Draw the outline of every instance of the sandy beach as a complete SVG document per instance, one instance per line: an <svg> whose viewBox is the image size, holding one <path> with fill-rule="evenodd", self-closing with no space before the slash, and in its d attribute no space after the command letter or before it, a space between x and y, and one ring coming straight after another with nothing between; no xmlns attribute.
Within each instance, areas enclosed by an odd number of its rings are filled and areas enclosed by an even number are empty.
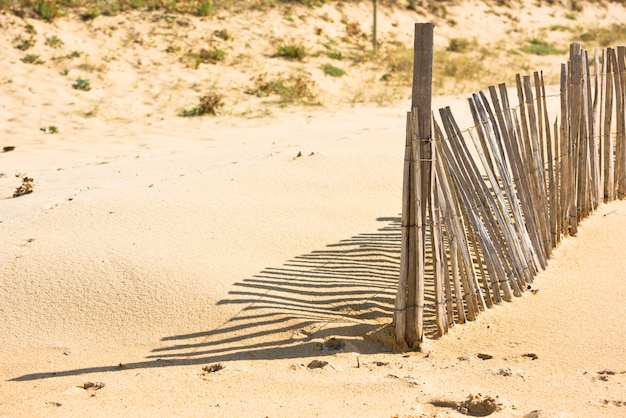
<svg viewBox="0 0 626 418"><path fill-rule="evenodd" d="M428 338L421 352L404 352L391 344L391 325L400 259L400 225L405 119L409 104L406 86L367 87L366 81L380 78L380 68L353 67L351 80L331 79L320 72L316 56L303 64L319 90L314 103L287 104L244 93L252 75L265 71L301 71L289 60L274 68L260 27L241 32L225 50L243 62L189 68L154 44L160 37L157 15L138 11L120 16L101 16L87 23L69 15L51 23L4 13L0 19L7 45L27 36L24 25L33 25L37 41L30 51L42 56L42 65L23 63L24 50L8 47L1 50L0 80L0 417L72 417L76 416L287 417L342 416L367 417L462 417L462 402L489 397L499 406L493 417L617 417L626 415L626 291L623 243L626 232L626 201L608 203L581 224L577 237L565 238L533 285L535 291L483 313L475 322L455 326L446 337ZM181 36L187 26L179 25L176 42L193 44L216 27L235 33L251 16L231 17L220 14L211 18L179 17L197 29ZM224 103L218 115L188 118L177 115L208 91L221 92ZM401 9L381 9L383 37L396 30L409 40L415 15ZM464 129L470 126L465 91L434 98L433 108L450 106ZM338 24L341 13L330 4L319 8L295 9L294 15L307 15L310 26L326 24L325 34L335 30L324 14ZM489 36L470 28L478 15L462 23L456 4L447 19L459 22L450 31L441 19L442 45L457 36ZM286 23L264 28L276 36L298 36L305 26ZM363 22L369 11L362 5L346 5L342 12ZM604 12L614 19L626 15L626 9L610 4ZM90 78L90 92L70 87L81 77ZM44 44L53 34L65 43L60 49ZM27 185L33 192L15 197L18 187ZM256 47L264 58L242 57ZM357 86L377 95L355 96ZM545 66L564 58L549 56ZM77 59L62 58L81 50Z"/></svg>

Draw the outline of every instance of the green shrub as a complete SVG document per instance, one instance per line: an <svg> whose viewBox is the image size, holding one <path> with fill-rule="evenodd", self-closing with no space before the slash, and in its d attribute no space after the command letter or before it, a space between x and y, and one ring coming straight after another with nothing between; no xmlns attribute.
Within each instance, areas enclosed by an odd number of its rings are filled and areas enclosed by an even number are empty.
<svg viewBox="0 0 626 418"><path fill-rule="evenodd" d="M53 48L59 48L63 46L64 42L56 36L53 36L46 38L45 44Z"/></svg>
<svg viewBox="0 0 626 418"><path fill-rule="evenodd" d="M186 62L187 66L191 68L198 69L201 63L209 63L214 64L225 59L225 51L215 48L212 50L201 49L198 53L191 51L188 52L180 59L184 62Z"/></svg>
<svg viewBox="0 0 626 418"><path fill-rule="evenodd" d="M17 37L14 41L17 43L15 47L20 50L25 51L29 49L35 45L36 44L36 40L32 36L28 39L24 39L20 37Z"/></svg>
<svg viewBox="0 0 626 418"><path fill-rule="evenodd" d="M463 53L467 51L469 46L470 46L470 41L465 38L454 38L450 40L449 45L447 48L447 51L454 52Z"/></svg>
<svg viewBox="0 0 626 418"><path fill-rule="evenodd" d="M557 24L558 25L554 25L550 26L550 30L553 31L559 31L568 32L572 32L573 30L571 27Z"/></svg>
<svg viewBox="0 0 626 418"><path fill-rule="evenodd" d="M232 35L225 29L220 29L222 30L215 30L213 33L215 36L226 41L230 40L232 39Z"/></svg>
<svg viewBox="0 0 626 418"><path fill-rule="evenodd" d="M322 67L323 72L327 75L329 75L333 77L340 77L346 74L346 73L347 72L342 69L336 67L331 64L324 64Z"/></svg>
<svg viewBox="0 0 626 418"><path fill-rule="evenodd" d="M40 55L34 54L26 54L21 60L22 62L30 64L42 64L45 62L41 60L40 59Z"/></svg>
<svg viewBox="0 0 626 418"><path fill-rule="evenodd" d="M60 16L60 12L57 5L55 0L37 0L34 5L34 9L35 13L45 20L49 22Z"/></svg>
<svg viewBox="0 0 626 418"><path fill-rule="evenodd" d="M266 97L274 94L280 96L280 103L284 104L289 103L314 103L316 95L314 94L315 82L303 76L299 75L291 76L283 79L280 74L276 78L268 79L267 74L262 74L252 79L255 85L253 89L246 89L245 93L254 95L258 97Z"/></svg>
<svg viewBox="0 0 626 418"><path fill-rule="evenodd" d="M280 57L292 60L302 61L306 56L306 51L305 47L301 44L284 44L278 46L277 53L276 55Z"/></svg>
<svg viewBox="0 0 626 418"><path fill-rule="evenodd" d="M80 15L80 16L83 21L87 21L92 20L96 18L101 14L100 10L99 10L95 8L90 8L85 12Z"/></svg>
<svg viewBox="0 0 626 418"><path fill-rule="evenodd" d="M58 134L58 128L55 126L52 125L47 128L45 127L40 128L40 131L51 134Z"/></svg>
<svg viewBox="0 0 626 418"><path fill-rule="evenodd" d="M325 51L325 54L328 58L337 60L341 60L343 57L341 53L342 52L329 51Z"/></svg>
<svg viewBox="0 0 626 418"><path fill-rule="evenodd" d="M598 27L589 29L588 31L579 35L575 36L573 40L581 41L604 47L608 47L617 44L623 43L626 39L626 25L622 24L614 24L609 27Z"/></svg>
<svg viewBox="0 0 626 418"><path fill-rule="evenodd" d="M208 114L213 115L217 115L219 110L223 105L223 101L222 103L223 96L219 94L215 93L211 93L201 97L199 105L194 107L190 109L185 109L178 115L184 117L191 117L200 116Z"/></svg>
<svg viewBox="0 0 626 418"><path fill-rule="evenodd" d="M353 21L351 22L344 18L343 17L342 21L345 25L346 34L348 38L359 39L366 39L368 36L361 29L361 27L358 21Z"/></svg>
<svg viewBox="0 0 626 418"><path fill-rule="evenodd" d="M537 55L560 55L565 53L565 51L558 49L552 44L548 43L541 37L534 37L527 41L528 44L522 47L521 50L526 53Z"/></svg>
<svg viewBox="0 0 626 418"><path fill-rule="evenodd" d="M72 87L77 90L86 91L92 90L91 89L90 82L87 80L80 77L78 77L76 81L76 83L72 84Z"/></svg>
<svg viewBox="0 0 626 418"><path fill-rule="evenodd" d="M215 48L211 50L201 49L199 53L199 58L202 63L209 63L214 64L225 59L225 51Z"/></svg>
<svg viewBox="0 0 626 418"><path fill-rule="evenodd" d="M204 0L206 1L202 1L197 5L196 10L196 14L199 16L206 16L210 15L213 9L213 5L212 1L208 0Z"/></svg>

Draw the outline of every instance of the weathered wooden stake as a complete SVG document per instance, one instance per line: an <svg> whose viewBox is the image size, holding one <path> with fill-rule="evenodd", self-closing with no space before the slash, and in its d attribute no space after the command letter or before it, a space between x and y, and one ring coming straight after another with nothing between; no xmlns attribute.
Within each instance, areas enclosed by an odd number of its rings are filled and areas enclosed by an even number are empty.
<svg viewBox="0 0 626 418"><path fill-rule="evenodd" d="M431 106L432 100L432 70L434 27L432 23L415 24L414 51L414 69L411 111L407 123L407 142L409 163L405 163L405 170L403 212L403 236L401 258L401 273L399 283L399 291L396 303L396 339L398 343L405 342L410 348L417 349L423 340L424 330L424 278L426 221L429 216L429 208L431 204L432 162ZM441 324L440 331L444 331L445 325Z"/></svg>

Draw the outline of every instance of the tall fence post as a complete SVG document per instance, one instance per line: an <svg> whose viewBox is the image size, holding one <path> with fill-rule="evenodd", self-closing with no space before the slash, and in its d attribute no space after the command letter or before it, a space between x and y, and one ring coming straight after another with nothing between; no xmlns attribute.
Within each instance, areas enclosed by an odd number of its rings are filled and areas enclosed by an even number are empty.
<svg viewBox="0 0 626 418"><path fill-rule="evenodd" d="M426 220L431 199L432 141L431 111L432 97L432 70L434 26L432 23L419 23L415 25L414 48L414 66L411 111L407 118L407 137L405 159L402 225L401 271L395 309L395 321L396 343L401 344L405 343L411 348L418 348L423 339L424 331L424 295Z"/></svg>

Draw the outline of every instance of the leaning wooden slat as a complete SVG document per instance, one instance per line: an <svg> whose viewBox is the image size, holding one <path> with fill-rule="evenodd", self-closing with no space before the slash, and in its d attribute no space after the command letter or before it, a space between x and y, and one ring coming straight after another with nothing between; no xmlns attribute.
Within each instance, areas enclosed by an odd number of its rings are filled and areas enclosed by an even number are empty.
<svg viewBox="0 0 626 418"><path fill-rule="evenodd" d="M600 202L605 202L605 179L606 163L604 149L604 128L605 90L606 68L606 55L604 47L600 53L602 57L596 56L595 66L597 67L598 75L598 83L597 87L598 91L598 101L597 105L598 113L597 126L598 160L598 183L598 193Z"/></svg>
<svg viewBox="0 0 626 418"><path fill-rule="evenodd" d="M435 260L435 267L437 267L437 257L440 257L439 265L439 269L435 268L435 279L439 276L441 282L438 289L436 286L436 301L441 298L442 312L445 316L444 320L445 324L440 325L447 334L449 327L454 325L454 310L452 290L450 280L450 271L448 260L452 259L450 227L450 213L447 200L443 196L443 189L442 182L447 180L441 178L437 170L437 161L439 158L436 154L436 148L433 144L432 155L433 155L431 185L432 185L431 206L436 212L431 215L431 225L438 225L439 240L435 240L435 232L432 233L433 243L440 241L439 251L435 253L435 245L433 245L433 260ZM433 141L441 140L434 131ZM441 292L441 296L437 296L437 289ZM449 250L446 254L446 246ZM437 280L434 286L438 285Z"/></svg>
<svg viewBox="0 0 626 418"><path fill-rule="evenodd" d="M442 116L442 122L448 139L441 143L443 152L444 157L448 166L448 171L455 188L460 197L463 188L468 187L468 185L463 183L459 176L461 170L458 160L458 156L450 149L451 137L454 134L450 126L450 122L440 108L440 113ZM479 312L478 300L476 290L475 281L475 277L470 275L470 271L468 267L472 262L461 259L459 265L459 270L461 277L461 281L464 293L464 298L467 310L467 316L468 320L474 320ZM466 213L469 211L475 211L475 207L468 207L468 202L462 198L459 200L461 213ZM472 204L476 204L475 200Z"/></svg>
<svg viewBox="0 0 626 418"><path fill-rule="evenodd" d="M532 226L532 233L531 238L542 263L541 267L545 268L547 264L548 253L546 243L545 225L542 221L542 206L540 200L538 167L536 166L533 151L533 142L531 138L531 133L528 127L527 106L524 90L524 86L519 73L516 77L517 94L519 103L519 119L514 112L515 126L515 133L512 137L512 153L518 155L516 177L516 187L523 196L523 208L525 220ZM532 103L532 97L528 99Z"/></svg>
<svg viewBox="0 0 626 418"><path fill-rule="evenodd" d="M458 253L456 249L457 243L452 225L453 220L452 211L448 208L450 196L444 197L444 186L441 184L448 181L440 172L438 166L443 163L437 158L433 163L433 168L436 175L436 186L435 191L437 194L436 203L440 211L440 218L445 227L445 234L442 235L442 273L444 282L447 322L448 328L454 325L454 299L451 281L451 272L457 268L457 259ZM442 138L434 129L434 141L438 141ZM448 249L448 255L446 256L446 246ZM462 302L460 309L463 309Z"/></svg>
<svg viewBox="0 0 626 418"><path fill-rule="evenodd" d="M557 221L556 219L557 237L559 243L563 235L562 224L562 203L561 199L562 195L561 191L562 187L561 185L562 181L561 176L562 164L562 160L560 146L560 135L559 120L557 116L554 123L554 147L555 165L556 201Z"/></svg>
<svg viewBox="0 0 626 418"><path fill-rule="evenodd" d="M451 176L448 170L448 162L445 161L442 150L443 134L438 124L433 123L436 141L435 144L439 158L435 162L438 179L440 180L441 190L440 202L444 205L444 219L449 238L452 275L453 285L457 311L457 315L459 323L465 323L467 320L463 303L464 299L461 281L459 263L459 257L463 258L463 246L469 261L469 254L465 238L465 229L461 222L461 213L456 211L459 204L457 194L451 183Z"/></svg>
<svg viewBox="0 0 626 418"><path fill-rule="evenodd" d="M619 161L619 171L617 175L616 185L617 189L616 194L620 200L626 199L626 122L625 118L626 96L625 66L626 54L626 47L622 46L617 46L617 69L616 73L618 81L616 84L617 99L617 103L618 107L616 115L616 161ZM620 86L618 91L617 85Z"/></svg>
<svg viewBox="0 0 626 418"><path fill-rule="evenodd" d="M464 171L460 172L465 175L464 179L469 186L475 200L481 217L487 230L491 237L501 263L504 268L509 285L514 291L516 296L520 295L519 281L523 281L523 277L518 277L516 265L520 264L516 260L517 254L508 248L510 241L506 239L506 233L502 233L503 229L507 227L507 223L502 221L502 216L493 216L501 213L498 209L493 196L469 150L463 135L449 107L445 107L445 112L451 128L456 134L452 136L451 141L455 154L459 157L460 166ZM485 304L482 290L489 292L489 286L482 286L475 280L475 285L480 306L483 310ZM497 181L493 180L498 186Z"/></svg>
<svg viewBox="0 0 626 418"><path fill-rule="evenodd" d="M396 343L401 346L405 341L406 316L409 269L409 255L410 249L409 231L412 225L411 206L411 179L412 149L412 122L411 113L408 111L406 125L406 139L404 160L403 183L402 206L401 247L399 280L394 311L395 333Z"/></svg>
<svg viewBox="0 0 626 418"><path fill-rule="evenodd" d="M447 232L449 229L450 256L452 275L452 287L457 314L458 322L462 324L466 322L467 320L464 304L464 298L461 281L460 268L460 257L461 257L459 249L461 235L458 235L459 232L457 226L453 224L459 219L452 216L452 205L449 203L447 215L443 218L446 223ZM451 195L445 195L442 188L442 195L440 195L440 201L442 202ZM438 174L443 180L442 167L437 167Z"/></svg>
<svg viewBox="0 0 626 418"><path fill-rule="evenodd" d="M446 307L447 321L448 327L454 327L454 304L451 280L451 247L449 241L449 236L446 228L443 238L444 250L444 284ZM443 200L441 196L442 192L439 186L437 191L438 195L438 202L442 202ZM448 256L446 256L445 248L448 248ZM446 211L442 211L442 217L445 212Z"/></svg>
<svg viewBox="0 0 626 418"><path fill-rule="evenodd" d="M540 168L543 175L543 187L547 195L548 185L547 176L545 175L546 165L546 155L544 131L544 120L543 116L544 110L541 91L541 87L539 71L533 72L535 92L536 106L537 129L538 133L538 141L539 145L538 152L541 163Z"/></svg>
<svg viewBox="0 0 626 418"><path fill-rule="evenodd" d="M548 215L543 165L541 154L541 147L539 142L537 117L533 105L534 101L530 78L529 76L524 76L524 89L528 113L528 123L530 130L530 146L531 158L530 162L533 168L531 172L534 181L536 202L539 206L539 223L543 238L544 245L546 249L546 255L549 259L552 251L552 246L550 238Z"/></svg>
<svg viewBox="0 0 626 418"><path fill-rule="evenodd" d="M470 108L472 116L474 121L474 125L477 129L478 136L480 140L481 149L485 156L487 163L490 168L492 172L496 172L496 168L494 165L494 158L491 157L490 151L487 145L487 141L485 138L486 131L489 127L487 122L479 118L479 114L477 110L472 108L473 102L470 98ZM475 92L472 96L473 97L477 96Z"/></svg>
<svg viewBox="0 0 626 418"><path fill-rule="evenodd" d="M560 77L560 135L559 139L560 157L560 171L561 187L560 191L561 211L561 232L565 235L569 235L569 214L571 210L571 202L570 185L571 175L570 170L571 162L570 164L569 117L569 110L568 101L569 97L568 80L568 65L562 63Z"/></svg>
<svg viewBox="0 0 626 418"><path fill-rule="evenodd" d="M603 188L602 184L603 178L601 174L601 166L602 160L600 143L599 139L600 135L600 127L599 120L601 112L601 96L599 62L599 53L597 48L594 48L594 55L593 98L591 115L592 121L590 135L592 150L592 155L591 159L592 163L593 192L594 206L594 211L603 200Z"/></svg>
<svg viewBox="0 0 626 418"><path fill-rule="evenodd" d="M514 275L511 269L510 255L495 220L491 215L491 209L486 199L489 192L486 187L476 167L472 165L473 161L463 147L462 135L448 107L440 110L446 132L450 138L449 143L456 159L457 164L455 172L462 188L466 191L468 198L472 200L471 208L475 210L482 220L485 228L491 239L495 252L494 256L498 259L505 272L507 280L511 279ZM470 289L472 293L472 300L476 303L480 302L484 305L478 282L470 282ZM506 287L506 292L511 293L510 284L506 282L500 285ZM516 292L520 291L516 288Z"/></svg>
<svg viewBox="0 0 626 418"><path fill-rule="evenodd" d="M491 308L494 303L502 303L502 298L499 289L499 285L497 280L491 280L486 273L486 261L481 256L478 241L478 237L474 230L470 229L467 238L470 246L475 255L476 263L469 263L469 268L473 269L473 275L477 281L479 276L483 286L485 303L487 308ZM469 225L469 220L465 222Z"/></svg>
<svg viewBox="0 0 626 418"><path fill-rule="evenodd" d="M570 61L571 76L569 78L569 87L570 91L568 95L570 122L570 149L572 150L570 161L570 173L571 179L570 188L572 203L570 207L569 220L570 235L577 235L579 216L579 190L578 186L579 182L579 139L581 119L580 103L582 78L581 67L582 57L579 55L574 55Z"/></svg>
<svg viewBox="0 0 626 418"><path fill-rule="evenodd" d="M504 202L504 198L492 172L488 174L491 183L493 179L493 187L497 196L497 201L490 195L486 195L491 202L491 207L495 216L503 236L505 238L514 268L514 275L518 280L514 280L511 276L511 286L516 295L520 295L527 284L527 279L526 275L529 270L523 255L522 249L515 233L514 228L506 214L506 206ZM478 140L470 130L470 136L478 147ZM480 158L484 160L484 155L481 153ZM532 275L530 279L532 282Z"/></svg>
<svg viewBox="0 0 626 418"><path fill-rule="evenodd" d="M475 94L476 109L483 121L489 120L493 128L487 130L488 143L486 147L491 150L496 160L496 167L505 192L509 202L508 206L501 189L497 191L503 196L500 200L503 213L506 217L511 233L515 239L519 253L525 281L532 282L533 277L536 273L536 261L533 257L534 251L523 220L517 200L516 194L507 163L507 157L502 146L501 130L507 136L506 129L499 129L498 122L504 127L504 118L499 107L499 102L494 86L489 87L494 107L499 115L499 120L497 121L485 94L480 92L480 101Z"/></svg>
<svg viewBox="0 0 626 418"><path fill-rule="evenodd" d="M464 264L460 264L461 281L464 292L464 298L467 310L467 318L471 321L475 319L479 311L474 281L468 277ZM449 172L457 179L460 171L458 163L458 156L449 150L450 140L449 139L441 144L444 151L444 157L448 165ZM449 138L454 134L450 127L450 123L447 119L447 115L442 114L442 121L446 134ZM456 188L459 193L463 187L468 187L464 184L460 184L456 179L455 184ZM470 210L467 206L464 210ZM440 108L440 113L443 111Z"/></svg>
<svg viewBox="0 0 626 418"><path fill-rule="evenodd" d="M622 95L622 88L619 73L619 69L617 61L617 52L612 48L609 52L609 57L611 61L614 94L615 124L616 132L614 142L614 148L612 151L614 162L613 190L614 199L620 198L617 192L619 185L619 178L620 176L622 160L618 158L620 146L619 134L620 114L623 110L622 108L623 102L621 99Z"/></svg>
<svg viewBox="0 0 626 418"><path fill-rule="evenodd" d="M500 232L500 228L492 215L493 205L493 198L470 154L466 146L462 133L451 112L449 107L439 110L445 116L444 121L444 126L452 132L449 143L451 144L459 165L462 170L460 173L462 178L470 188L470 193L474 198L480 213L488 232L490 233L499 257L506 271L508 279L512 280L516 279L515 275L511 268L514 263L511 259L511 255L506 246L507 245ZM486 304L483 293L475 275L469 278L470 280L471 286L475 291L476 296L475 300L479 309L484 310ZM517 293L518 289L515 283L512 283ZM486 287L483 292L490 292Z"/></svg>
<svg viewBox="0 0 626 418"><path fill-rule="evenodd" d="M555 188L555 202L556 218L554 226L556 229L556 234L557 244L561 241L562 237L561 223L562 213L562 208L560 198L561 180L559 175L561 168L560 150L559 145L560 140L559 135L559 123L558 118L556 118L553 126L554 140L554 152L555 164L554 168Z"/></svg>
<svg viewBox="0 0 626 418"><path fill-rule="evenodd" d="M481 274L481 279L485 277L483 270L483 264L480 260L480 254L477 249L476 244L475 234L471 227L467 214L467 210L463 209L463 203L458 193L453 193L452 198L458 221L455 224L458 229L457 235L459 238L458 253L459 251L459 269L460 273L468 283L476 283L478 279L478 275L475 264L472 258L471 251L473 250L477 260L478 269ZM450 164L443 165L447 171L447 176L450 181L450 185L455 184L452 180L452 176L449 170ZM437 155L442 156L442 152L440 148Z"/></svg>
<svg viewBox="0 0 626 418"><path fill-rule="evenodd" d="M454 326L454 298L451 285L451 265L449 237L446 229L445 228L445 221L443 217L443 211L441 214L441 218L444 225L443 228L442 242L443 246L443 260L445 303L446 307L445 307L447 319L447 327L449 328ZM440 198L440 190L438 190L438 201Z"/></svg>
<svg viewBox="0 0 626 418"><path fill-rule="evenodd" d="M541 72L537 82L540 87L539 93L541 98L543 113L543 118L545 121L546 132L545 133L546 143L547 179L548 188L549 222L549 227L551 235L552 246L555 248L559 239L558 237L557 194L558 189L556 183L555 166L552 137L551 135L549 118L547 108L547 103L543 72Z"/></svg>
<svg viewBox="0 0 626 418"><path fill-rule="evenodd" d="M460 169L458 167L447 141L441 143L440 156L442 152L445 157L451 182L453 183L459 199L463 214L467 220L468 226L467 239L472 240L472 230L478 230L481 237L479 244L489 270L490 277L495 280L496 290L499 282L499 278L504 276L504 270L496 268L494 263L487 261L487 259L496 258L494 246L484 242L488 237L488 235L474 205L476 202L469 197L462 181L459 176ZM479 311L474 283L474 279L471 277L472 267L473 263L471 259L467 260L462 257L459 260L459 270L463 292L463 297L467 311L467 319L471 321L475 319Z"/></svg>
<svg viewBox="0 0 626 418"><path fill-rule="evenodd" d="M459 175L460 170L456 165L452 152L446 142L442 142L440 151L445 155L451 177L456 185L456 189L465 209L465 213L469 223L479 238L478 243L481 249L492 282L497 286L501 286L503 293L503 300L510 301L514 298L507 279L505 272L497 256L497 254L490 237L476 209L474 200L468 196L467 189L462 186L464 182L460 180ZM473 306L473 305L466 294L467 307ZM467 290L468 283L462 280L463 285ZM468 309L468 319L472 320L472 318ZM471 313L475 318L475 312Z"/></svg>
<svg viewBox="0 0 626 418"><path fill-rule="evenodd" d="M436 313L436 319L438 334L441 336L448 332L448 322L446 317L445 302L443 262L442 261L443 257L442 252L443 247L442 238L442 227L440 221L439 204L437 190L439 187L436 176L436 170L432 169L430 175L430 218L431 240L434 278ZM436 148L432 146L431 156L431 160L437 159Z"/></svg>
<svg viewBox="0 0 626 418"><path fill-rule="evenodd" d="M585 116L587 121L585 136L586 134L587 159L586 176L587 182L586 201L589 213L592 213L597 206L597 186L596 182L597 178L595 174L597 163L597 152L594 152L595 136L595 118L593 104L593 97L592 86L593 78L591 74L591 65L589 58L588 51L584 50L583 55L584 85Z"/></svg>
<svg viewBox="0 0 626 418"><path fill-rule="evenodd" d="M579 169L579 207L581 219L586 218L592 212L592 195L591 190L592 186L591 171L591 160L590 126L592 122L590 118L590 107L589 103L590 99L589 76L589 68L587 52L585 49L581 54L581 96L580 100L581 104L581 118L579 142L579 160L580 164Z"/></svg>
<svg viewBox="0 0 626 418"><path fill-rule="evenodd" d="M510 253L515 273L519 281L517 284L512 284L513 289L519 291L525 287L527 279L532 281L532 277L518 235L509 214L508 208L502 191L494 173L488 165L480 143L478 138L470 130L469 134L478 152L478 156L482 163L486 174L492 186L495 199L483 185L483 192L489 202L498 224L505 239ZM481 106L477 95L473 95L469 100L471 110L479 115ZM490 143L495 143L491 129L485 129L485 136L490 137ZM477 119L481 119L481 116L477 115ZM497 154L497 148L493 155ZM464 152L468 153L467 148Z"/></svg>
<svg viewBox="0 0 626 418"><path fill-rule="evenodd" d="M578 125L578 140L577 144L578 156L578 166L577 203L579 216L579 220L585 219L589 215L588 188L588 168L589 164L588 157L588 137L587 133L588 119L586 85L587 87L586 64L584 52L583 50L580 56L574 58L574 65L580 65L580 95L578 99L580 110L580 122Z"/></svg>
<svg viewBox="0 0 626 418"><path fill-rule="evenodd" d="M510 137L511 133L508 127L506 120L510 119L510 114L508 110L504 111L501 106L496 90L494 86L490 86L489 90L491 98L498 121L493 120L495 136L495 141L490 141L490 145L494 153L498 169L512 214L514 223L517 233L521 237L521 241L531 275L534 276L540 265L539 259L531 241L525 221L522 215L518 194L511 176L513 172L511 165L514 164L507 144L511 143ZM506 87L503 82L499 88L506 92ZM487 98L482 96L483 103L487 104Z"/></svg>
<svg viewBox="0 0 626 418"><path fill-rule="evenodd" d="M457 292L458 300L467 302L472 299L465 296L473 293L468 283L475 283L477 275L470 251L470 245L473 245L473 239L474 235L471 230L469 222L467 218L467 211L461 198L456 188L458 186L455 182L451 173L450 169L453 165L452 161L447 160L443 152L443 141L438 144L439 146L437 153L440 157L439 161L445 161L442 168L446 174L449 189L453 192L448 194L451 198L453 213L455 219L454 226L456 229L456 236L458 240L457 250L458 254L458 264L457 266L462 289L465 293ZM467 310L467 314L466 319L471 320L475 319L475 316L469 316L471 306L466 304ZM442 137L441 129L437 127L440 132ZM457 160L453 159L455 165Z"/></svg>
<svg viewBox="0 0 626 418"><path fill-rule="evenodd" d="M529 77L524 75L523 80L519 73L516 77L516 81L518 100L520 104L518 125L517 146L519 150L520 160L521 164L519 173L523 191L526 195L527 205L525 213L526 219L531 218L535 225L536 240L535 243L540 246L544 255L545 259L549 258L548 246L546 244L546 233L545 222L543 222L543 206L541 200L540 183L542 182L539 173L541 170L537 163L536 155L539 149L535 146L536 140L536 126L534 117L532 93L529 92L530 88L526 88L527 81L529 82ZM532 111L533 118L531 122L527 111Z"/></svg>
<svg viewBox="0 0 626 418"><path fill-rule="evenodd" d="M568 86L567 101L568 99L569 131L569 140L570 152L569 183L570 203L568 216L569 228L569 234L575 236L578 232L578 222L580 222L578 200L578 186L580 174L579 157L580 125L580 88L582 76L579 65L581 46L577 41L570 44L570 56L568 62L567 82Z"/></svg>
<svg viewBox="0 0 626 418"><path fill-rule="evenodd" d="M407 318L405 334L405 341L410 348L417 348L420 344L423 331L424 263L423 223L421 207L423 203L421 194L423 173L419 164L421 147L418 146L416 138L419 131L417 113L418 109L414 108L411 115L413 128L412 137L412 161L414 166L411 183L413 199L412 204L413 216L412 231L409 237L411 251L409 256L412 261L408 285L407 308Z"/></svg>
<svg viewBox="0 0 626 418"><path fill-rule="evenodd" d="M499 87L502 106L502 113L504 114L506 134L502 136L504 148L509 162L512 176L513 186L517 193L515 194L519 200L520 208L523 214L524 224L527 228L528 235L531 242L538 268L545 269L547 264L547 260L545 254L545 249L542 243L536 213L536 209L531 200L530 178L523 164L523 156L522 149L519 144L523 142L518 123L516 115L511 109L505 84L500 84ZM513 194L511 190L511 198Z"/></svg>
<svg viewBox="0 0 626 418"><path fill-rule="evenodd" d="M587 80L586 85L587 119L588 121L587 126L588 166L588 199L589 209L591 213L596 209L598 201L597 190L597 177L596 172L598 154L597 156L596 140L595 136L596 132L596 127L595 122L596 116L594 112L593 101L594 98L592 88L593 78L591 74L591 63L589 59L588 51L584 51L584 55L586 76Z"/></svg>
<svg viewBox="0 0 626 418"><path fill-rule="evenodd" d="M605 201L609 202L614 200L614 194L615 190L614 185L615 170L613 154L614 146L614 140L611 133L613 102L613 85L612 66L614 54L608 48L605 52L604 72L605 74L605 93L603 126L604 166L604 197Z"/></svg>

